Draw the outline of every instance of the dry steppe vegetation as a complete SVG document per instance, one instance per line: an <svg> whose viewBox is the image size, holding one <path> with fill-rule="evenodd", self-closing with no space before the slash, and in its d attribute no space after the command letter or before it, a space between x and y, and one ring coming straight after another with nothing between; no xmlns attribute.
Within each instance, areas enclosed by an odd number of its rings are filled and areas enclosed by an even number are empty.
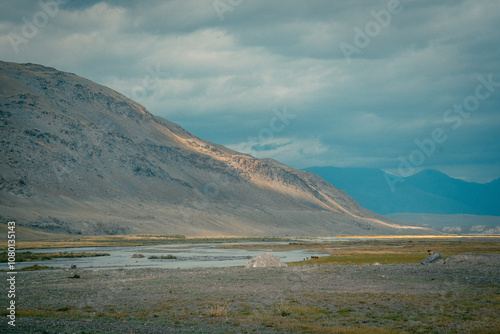
<svg viewBox="0 0 500 334"><path fill-rule="evenodd" d="M58 270L18 273L18 333L499 333L498 317L500 306L500 259L500 244L498 239L428 239L349 240L333 243L290 242L290 244L264 246L278 250L306 248L332 253L321 258L292 264L289 268L246 269L242 268L102 270L79 272L81 279L69 279L75 272ZM418 262L428 255L427 250L438 251L448 260L445 264L422 265ZM463 253L478 253L491 255L458 255ZM230 247L260 247L249 245L234 245ZM376 261L382 265L372 265Z"/></svg>

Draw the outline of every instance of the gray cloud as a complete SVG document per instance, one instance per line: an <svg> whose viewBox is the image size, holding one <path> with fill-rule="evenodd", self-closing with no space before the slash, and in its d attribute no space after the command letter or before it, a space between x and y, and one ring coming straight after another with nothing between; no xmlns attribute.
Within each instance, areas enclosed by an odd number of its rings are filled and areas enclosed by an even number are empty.
<svg viewBox="0 0 500 334"><path fill-rule="evenodd" d="M258 152L263 151L271 151L276 150L280 148L285 147L291 144L291 142L287 142L289 143L279 144L276 143L260 144L253 145L251 149Z"/></svg>
<svg viewBox="0 0 500 334"><path fill-rule="evenodd" d="M235 148L241 147L269 125L273 108L286 108L297 117L268 142L259 143L249 152L260 157L272 157L296 167L306 167L313 164L398 169L399 157L408 157L416 148L415 140L424 140L437 128L446 129L448 137L419 168L436 168L461 178L484 181L500 176L500 153L498 128L500 124L500 86L455 130L442 118L446 110L473 94L480 75L490 75L500 83L500 43L498 14L500 5L497 0L425 1L401 0L398 13L390 15L390 22L370 38L370 42L347 61L340 47L341 42L356 46L356 28L365 31L376 22L374 14L387 10L389 0L345 2L321 0L260 1L222 2L236 4L220 18L212 0L130 1L73 1L61 5L26 43L19 44L17 54L8 36L14 34L23 37L23 27L44 9L30 1L2 2L0 6L0 58L7 61L39 63L81 75L137 99L153 113L179 123L201 137ZM159 74L151 80L151 72Z"/></svg>

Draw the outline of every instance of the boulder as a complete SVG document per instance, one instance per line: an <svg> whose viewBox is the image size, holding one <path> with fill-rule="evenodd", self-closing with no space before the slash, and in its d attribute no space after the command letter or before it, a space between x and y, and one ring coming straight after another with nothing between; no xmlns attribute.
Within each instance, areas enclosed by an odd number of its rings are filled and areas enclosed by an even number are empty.
<svg viewBox="0 0 500 334"><path fill-rule="evenodd" d="M434 253L425 259L420 262L421 264L426 265L424 264L429 264L444 263L444 260L439 252L436 252Z"/></svg>
<svg viewBox="0 0 500 334"><path fill-rule="evenodd" d="M271 253L265 252L264 254L257 256L254 257L245 264L245 268L259 268L280 267L287 267L289 266L280 259Z"/></svg>

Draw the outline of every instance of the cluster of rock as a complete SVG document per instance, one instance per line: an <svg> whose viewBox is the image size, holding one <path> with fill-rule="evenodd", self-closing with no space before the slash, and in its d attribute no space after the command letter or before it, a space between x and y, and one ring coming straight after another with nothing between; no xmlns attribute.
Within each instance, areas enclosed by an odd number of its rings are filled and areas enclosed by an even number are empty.
<svg viewBox="0 0 500 334"><path fill-rule="evenodd" d="M465 253L444 259L439 252L436 252L431 255L419 263L424 265L433 264L458 264L481 265L491 265L491 263L495 263L499 258L498 254L479 254Z"/></svg>
<svg viewBox="0 0 500 334"><path fill-rule="evenodd" d="M287 267L289 266L280 259L271 253L265 252L264 254L257 256L254 257L245 264L245 268L268 268L272 267L276 268L283 267Z"/></svg>
<svg viewBox="0 0 500 334"><path fill-rule="evenodd" d="M444 263L444 259L443 258L439 252L436 252L434 253L425 259L420 262L420 263L424 265L429 264L440 264Z"/></svg>
<svg viewBox="0 0 500 334"><path fill-rule="evenodd" d="M448 257L445 261L446 264L452 264L456 265L461 264L466 264L476 266L490 266L499 263L500 255L498 254L480 254L468 253L464 253L452 257Z"/></svg>

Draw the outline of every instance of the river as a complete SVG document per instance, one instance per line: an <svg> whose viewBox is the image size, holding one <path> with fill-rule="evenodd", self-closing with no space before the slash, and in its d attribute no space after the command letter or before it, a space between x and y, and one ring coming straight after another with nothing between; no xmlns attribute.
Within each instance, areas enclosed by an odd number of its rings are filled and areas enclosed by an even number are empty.
<svg viewBox="0 0 500 334"><path fill-rule="evenodd" d="M179 244L144 246L107 247L84 247L49 249L32 249L28 251L39 253L63 252L86 253L109 253L111 256L106 256L79 258L58 258L50 260L23 262L17 264L16 268L20 269L37 264L47 266L69 269L72 265L76 265L79 270L111 269L124 268L128 269L139 268L197 268L243 266L251 258L266 251L273 254L286 262L300 261L307 257L325 255L321 253L316 253L305 250L272 251L269 245L289 244L286 242L266 242L261 249L256 250L232 249L216 248L225 245L235 245L231 243ZM177 259L149 259L148 256L163 256L172 255ZM250 242L246 243L236 243L236 245L251 245L260 244L257 242ZM145 258L133 258L133 254L142 254Z"/></svg>

